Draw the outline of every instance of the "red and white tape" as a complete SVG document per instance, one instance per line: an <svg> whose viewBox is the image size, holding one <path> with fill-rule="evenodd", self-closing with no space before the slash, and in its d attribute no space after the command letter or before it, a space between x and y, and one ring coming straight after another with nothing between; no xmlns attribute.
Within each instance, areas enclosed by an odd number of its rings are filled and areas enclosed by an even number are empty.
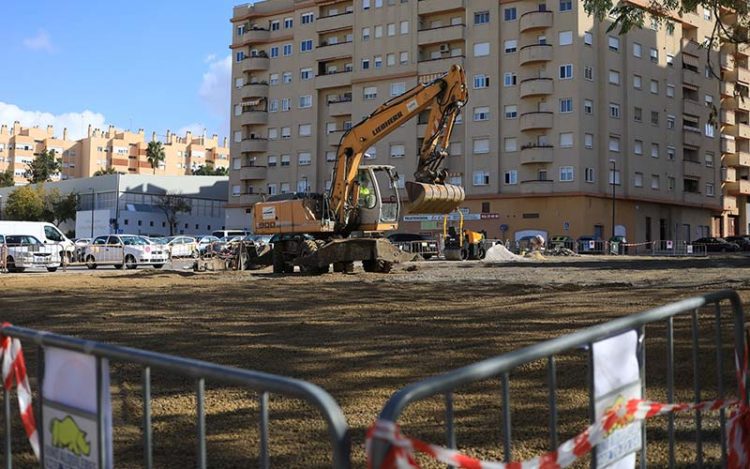
<svg viewBox="0 0 750 469"><path fill-rule="evenodd" d="M0 338L0 353L2 360L2 371L3 383L6 390L10 391L13 387L15 381L21 419L30 444L37 459L39 458L39 443L35 420L33 412L32 401L32 395L27 373L25 360L21 344L19 339L2 336Z"/></svg>

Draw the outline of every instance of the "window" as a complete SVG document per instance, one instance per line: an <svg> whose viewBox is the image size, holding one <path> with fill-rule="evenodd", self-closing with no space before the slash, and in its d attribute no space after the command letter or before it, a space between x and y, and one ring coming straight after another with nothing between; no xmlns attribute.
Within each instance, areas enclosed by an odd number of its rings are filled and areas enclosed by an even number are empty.
<svg viewBox="0 0 750 469"><path fill-rule="evenodd" d="M651 188L654 190L659 190L660 186L660 179L659 175L652 175L651 184Z"/></svg>
<svg viewBox="0 0 750 469"><path fill-rule="evenodd" d="M474 75L473 80L473 85L474 89L478 89L487 88L489 87L489 78L487 75L481 74L477 74L479 75Z"/></svg>
<svg viewBox="0 0 750 469"><path fill-rule="evenodd" d="M673 177L669 177L667 178L668 186L668 190L672 191L675 187L675 178Z"/></svg>
<svg viewBox="0 0 750 469"><path fill-rule="evenodd" d="M232 195L235 197L239 197L241 194L241 186L239 185L233 185L232 188Z"/></svg>
<svg viewBox="0 0 750 469"><path fill-rule="evenodd" d="M658 63L659 53L658 55L658 50L654 48L650 48L650 61L656 63Z"/></svg>
<svg viewBox="0 0 750 469"><path fill-rule="evenodd" d="M559 7L560 12L569 11L573 10L572 9L572 4L573 4L572 0L560 0L559 4L560 8Z"/></svg>
<svg viewBox="0 0 750 469"><path fill-rule="evenodd" d="M613 185L620 185L621 182L620 177L620 170L614 170L610 169L609 172L608 184Z"/></svg>
<svg viewBox="0 0 750 469"><path fill-rule="evenodd" d="M488 24L490 21L490 16L489 11L474 12L474 25ZM510 21L509 17L508 19L510 9L505 9L505 17L506 21ZM513 18L511 19L515 19L515 8L513 8L513 14L512 12Z"/></svg>
<svg viewBox="0 0 750 469"><path fill-rule="evenodd" d="M267 185L267 191L268 195L276 195L277 193L277 185L272 183Z"/></svg>
<svg viewBox="0 0 750 469"><path fill-rule="evenodd" d="M504 74L504 86L506 87L515 86L517 82L517 76L515 73L511 72L507 72L505 73ZM489 80L489 77L486 78Z"/></svg>
<svg viewBox="0 0 750 469"><path fill-rule="evenodd" d="M449 146L449 155L452 156L461 156L463 153L463 146L462 142L452 142Z"/></svg>
<svg viewBox="0 0 750 469"><path fill-rule="evenodd" d="M409 62L408 53L407 51L401 51L400 54L399 63L403 65L408 63Z"/></svg>
<svg viewBox="0 0 750 469"><path fill-rule="evenodd" d="M309 80L313 78L313 69L311 68L303 68L301 69L300 70L300 80Z"/></svg>
<svg viewBox="0 0 750 469"><path fill-rule="evenodd" d="M505 119L516 119L518 116L517 110L517 106L515 105L507 105L505 106L504 107L504 113Z"/></svg>
<svg viewBox="0 0 750 469"><path fill-rule="evenodd" d="M293 45L291 44L287 44L283 46L283 55L286 56L291 56L293 52Z"/></svg>
<svg viewBox="0 0 750 469"><path fill-rule="evenodd" d="M509 170L504 173L504 178L505 184L510 185L514 185L518 183L518 174L517 170Z"/></svg>
<svg viewBox="0 0 750 469"><path fill-rule="evenodd" d="M674 161L676 153L676 151L675 147L671 146L668 146L667 149L666 153L667 155L667 159L671 161Z"/></svg>
<svg viewBox="0 0 750 469"><path fill-rule="evenodd" d="M267 134L269 140L274 140L278 139L278 129L276 128L269 128Z"/></svg>
<svg viewBox="0 0 750 469"><path fill-rule="evenodd" d="M377 98L377 87L365 87L363 90L363 99L366 100L373 100Z"/></svg>
<svg viewBox="0 0 750 469"><path fill-rule="evenodd" d="M269 84L273 86L278 85L279 81L279 75L276 73L272 73L274 74L270 74L269 79Z"/></svg>
<svg viewBox="0 0 750 469"><path fill-rule="evenodd" d="M589 66L584 66L584 77L586 80L593 81L593 67Z"/></svg>
<svg viewBox="0 0 750 469"><path fill-rule="evenodd" d="M705 188L705 190L706 196L713 197L715 196L715 187L713 183L706 183Z"/></svg>
<svg viewBox="0 0 750 469"><path fill-rule="evenodd" d="M642 122L642 108L638 107L634 107L633 117L635 122Z"/></svg>
<svg viewBox="0 0 750 469"><path fill-rule="evenodd" d="M282 112L290 111L291 109L291 102L290 98L282 98Z"/></svg>
<svg viewBox="0 0 750 469"><path fill-rule="evenodd" d="M636 43L634 42L632 46L632 52L634 57L641 58L642 56L642 47L640 43Z"/></svg>
<svg viewBox="0 0 750 469"><path fill-rule="evenodd" d="M481 43L475 43L473 46L473 52L475 57L486 56L488 56L490 52L490 46L488 42L485 42Z"/></svg>
<svg viewBox="0 0 750 469"><path fill-rule="evenodd" d="M473 186L483 186L489 184L489 172L485 171L473 171Z"/></svg>
<svg viewBox="0 0 750 469"><path fill-rule="evenodd" d="M573 42L573 38L572 31L563 31L559 33L559 44L560 46L571 45Z"/></svg>
<svg viewBox="0 0 750 469"><path fill-rule="evenodd" d="M378 55L374 57L374 67L375 69L379 69L382 68L382 62L383 64L382 56Z"/></svg>
<svg viewBox="0 0 750 469"><path fill-rule="evenodd" d="M709 21L711 21L712 17L712 14L710 9L705 7L703 9L703 14L704 20Z"/></svg>
<svg viewBox="0 0 750 469"><path fill-rule="evenodd" d="M308 13L303 13L301 16L301 23L304 24L308 24L313 23L314 19L314 13L310 12L306 12Z"/></svg>
<svg viewBox="0 0 750 469"><path fill-rule="evenodd" d="M405 145L401 144L391 144L390 147L389 151L391 159L392 158L403 158L405 155Z"/></svg>
<svg viewBox="0 0 750 469"><path fill-rule="evenodd" d="M636 89L640 90L642 87L642 77L639 75L634 75L633 78L633 87Z"/></svg>
<svg viewBox="0 0 750 469"><path fill-rule="evenodd" d="M392 83L390 88L392 88L390 92L391 96L398 96L402 94L406 91L406 83L404 82L398 82L396 83Z"/></svg>
<svg viewBox="0 0 750 469"><path fill-rule="evenodd" d="M559 78L562 79L572 79L573 77L573 65L571 64L564 64L566 65L561 65L559 69Z"/></svg>
<svg viewBox="0 0 750 469"><path fill-rule="evenodd" d="M370 61L369 59L362 59L362 69L365 70L369 69Z"/></svg>
<svg viewBox="0 0 750 469"><path fill-rule="evenodd" d="M504 138L504 151L507 152L514 152L518 151L517 138L515 137L508 137Z"/></svg>
<svg viewBox="0 0 750 469"><path fill-rule="evenodd" d="M705 136L708 137L713 138L715 135L715 127L713 123L709 122L708 121L705 125Z"/></svg>
<svg viewBox="0 0 750 469"><path fill-rule="evenodd" d="M363 27L362 30L362 40L364 41L368 41L370 37L370 28L368 27Z"/></svg>
<svg viewBox="0 0 750 469"><path fill-rule="evenodd" d="M594 168L587 167L586 169L585 167L585 182L590 183L596 182L595 181L594 172Z"/></svg>
<svg viewBox="0 0 750 469"><path fill-rule="evenodd" d="M280 193L282 194L289 193L290 191L290 187L289 183L281 183L280 188Z"/></svg>
<svg viewBox="0 0 750 469"><path fill-rule="evenodd" d="M396 57L394 53L388 53L386 56L386 65L390 67L391 66L395 66L396 64Z"/></svg>
<svg viewBox="0 0 750 469"><path fill-rule="evenodd" d="M575 135L571 132L564 132L559 134L559 146L562 148L572 148L573 146L573 135Z"/></svg>
<svg viewBox="0 0 750 469"><path fill-rule="evenodd" d="M389 23L386 28L388 37L389 36L395 36L396 32L396 27L395 23Z"/></svg>
<svg viewBox="0 0 750 469"><path fill-rule="evenodd" d="M667 129L674 130L675 126L676 119L675 116L672 115L668 115L667 118L666 123Z"/></svg>
<svg viewBox="0 0 750 469"><path fill-rule="evenodd" d="M291 137L291 127L282 127L281 130L281 138L284 139L290 139Z"/></svg>
<svg viewBox="0 0 750 469"><path fill-rule="evenodd" d="M591 46L593 42L593 36L591 32L585 32L584 35L584 44Z"/></svg>
<svg viewBox="0 0 750 469"><path fill-rule="evenodd" d="M242 141L242 133L241 131L238 131L234 132L234 141L237 142L237 143Z"/></svg>
<svg viewBox="0 0 750 469"><path fill-rule="evenodd" d="M657 126L659 125L659 112L657 111L651 111L651 124Z"/></svg>
<svg viewBox="0 0 750 469"><path fill-rule="evenodd" d="M563 166L561 167L560 168L560 174L559 178L560 182L570 182L574 181L574 168L571 166Z"/></svg>
<svg viewBox="0 0 750 469"><path fill-rule="evenodd" d="M584 113L589 115L593 114L593 101L589 99L585 99L584 102Z"/></svg>
<svg viewBox="0 0 750 469"><path fill-rule="evenodd" d="M633 150L635 155L643 155L643 141L641 140L635 140Z"/></svg>
<svg viewBox="0 0 750 469"><path fill-rule="evenodd" d="M614 36L608 36L608 46L609 50L616 52L619 51L619 47L620 41L619 43L619 38Z"/></svg>
<svg viewBox="0 0 750 469"><path fill-rule="evenodd" d="M659 90L659 83L657 80L653 80L653 78L650 82L650 92L653 94L658 94Z"/></svg>
<svg viewBox="0 0 750 469"><path fill-rule="evenodd" d="M287 29L293 28L293 18L285 18L284 21L284 28Z"/></svg>
<svg viewBox="0 0 750 469"><path fill-rule="evenodd" d="M280 29L280 21L278 20L274 20L270 22L270 30L273 31L279 31Z"/></svg>
<svg viewBox="0 0 750 469"><path fill-rule="evenodd" d="M311 124L299 124L298 129L298 135L301 137L306 137L311 135Z"/></svg>
<svg viewBox="0 0 750 469"><path fill-rule="evenodd" d="M517 10L514 6L509 8L505 8L504 11L504 20L507 21L513 21L517 19ZM489 22L489 12L486 12L487 14L487 22ZM480 24L482 23L477 23L476 18L478 13L476 14L475 15L475 24Z"/></svg>
<svg viewBox="0 0 750 469"><path fill-rule="evenodd" d="M490 142L489 138L478 138L473 140L473 154L484 154L489 153L490 149Z"/></svg>
<svg viewBox="0 0 750 469"><path fill-rule="evenodd" d="M573 112L573 102L572 98L564 98L559 100L560 108L560 113L569 113Z"/></svg>
<svg viewBox="0 0 750 469"><path fill-rule="evenodd" d="M620 105L616 103L610 103L609 106L609 117L619 119L620 117Z"/></svg>
<svg viewBox="0 0 750 469"><path fill-rule="evenodd" d="M513 53L517 51L517 40L513 39L514 40L506 40L504 43L504 49L505 53Z"/></svg>
<svg viewBox="0 0 750 469"><path fill-rule="evenodd" d="M589 133L585 133L584 136L584 144L585 148L590 149L594 148L593 147L593 140L594 138L593 134Z"/></svg>
<svg viewBox="0 0 750 469"><path fill-rule="evenodd" d="M619 85L620 83L620 75L619 71L614 70L610 70L609 73L609 83L612 84Z"/></svg>
<svg viewBox="0 0 750 469"><path fill-rule="evenodd" d="M370 7L370 0L362 0L362 9L364 10L368 10Z"/></svg>
<svg viewBox="0 0 750 469"><path fill-rule="evenodd" d="M277 157L274 155L269 155L268 158L268 166L271 167L276 167L277 165Z"/></svg>
<svg viewBox="0 0 750 469"><path fill-rule="evenodd" d="M475 107L473 111L473 121L486 121L490 119L490 111L489 107L482 106L484 107ZM506 113L506 119L507 117L507 112ZM507 105L505 109L507 110Z"/></svg>
<svg viewBox="0 0 750 469"><path fill-rule="evenodd" d="M336 152L334 151L326 151L326 161L329 162L335 162L336 160Z"/></svg>
<svg viewBox="0 0 750 469"><path fill-rule="evenodd" d="M401 21L400 24L400 34L403 35L408 34L409 32L409 22L407 21Z"/></svg>
<svg viewBox="0 0 750 469"><path fill-rule="evenodd" d="M652 143L651 148L651 157L654 158L658 158L659 156L660 149L658 143Z"/></svg>
<svg viewBox="0 0 750 469"><path fill-rule="evenodd" d="M313 50L313 41L311 40L304 40L300 42L300 51L303 52L308 52Z"/></svg>
<svg viewBox="0 0 750 469"><path fill-rule="evenodd" d="M308 108L312 107L312 96L310 95L306 95L304 96L300 96L299 99L299 108Z"/></svg>
<svg viewBox="0 0 750 469"><path fill-rule="evenodd" d="M712 153L706 153L705 156L705 166L708 167L713 167L714 165L714 154Z"/></svg>
<svg viewBox="0 0 750 469"><path fill-rule="evenodd" d="M306 166L311 164L311 153L307 152L302 152L298 153L298 165L301 166Z"/></svg>
<svg viewBox="0 0 750 469"><path fill-rule="evenodd" d="M635 172L634 176L633 185L636 187L643 187L643 173L639 172Z"/></svg>
<svg viewBox="0 0 750 469"><path fill-rule="evenodd" d="M675 94L675 87L674 85L670 85L668 84L666 88L666 96L672 98L673 98Z"/></svg>
<svg viewBox="0 0 750 469"><path fill-rule="evenodd" d="M290 155L286 154L288 155L281 155L281 165L282 167L286 166L290 166Z"/></svg>
<svg viewBox="0 0 750 469"><path fill-rule="evenodd" d="M374 34L375 38L382 38L383 34L383 26L381 25L376 25L374 29Z"/></svg>
<svg viewBox="0 0 750 469"><path fill-rule="evenodd" d="M619 152L620 150L620 141L619 137L615 136L611 136L609 137L608 146L609 150L615 152Z"/></svg>
<svg viewBox="0 0 750 469"><path fill-rule="evenodd" d="M674 55L670 54L667 54L666 57L666 62L668 67L673 67L674 63Z"/></svg>

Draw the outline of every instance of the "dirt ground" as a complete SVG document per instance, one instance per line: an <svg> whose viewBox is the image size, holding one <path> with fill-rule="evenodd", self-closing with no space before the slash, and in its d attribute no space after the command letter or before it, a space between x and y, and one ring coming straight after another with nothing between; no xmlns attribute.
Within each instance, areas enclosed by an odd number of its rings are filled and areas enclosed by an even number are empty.
<svg viewBox="0 0 750 469"><path fill-rule="evenodd" d="M587 326L694 295L729 288L738 289L746 305L750 298L750 258L738 256L697 259L664 259L584 257L515 264L428 262L402 265L391 274L329 274L318 277L274 276L267 272L205 273L148 270L6 274L0 275L0 319L18 325L288 376L311 381L327 390L341 406L351 428L354 467L364 467L364 433L388 398L398 389L417 380ZM258 450L256 393L242 389L221 387L207 382L208 467L256 467ZM195 466L194 383L155 370L152 377L155 467ZM324 426L313 409L295 400L271 395L271 462L274 467L331 467ZM501 387L497 379L456 392L457 441L460 448L480 457L501 458ZM514 457L530 457L548 449L546 427L548 418L544 363L525 365L511 376ZM115 362L111 364L116 467L142 466L140 370L131 364ZM561 442L582 430L587 410L585 354L573 352L558 359ZM444 443L444 407L441 399L431 399L408 409L402 420L404 433L439 443ZM676 323L678 399L692 399L692 366L688 349L689 323ZM662 399L664 394L662 345L646 348L650 398ZM649 425L649 466L663 463L666 419ZM687 467L694 456L691 419L677 418L678 455ZM716 418L706 416L708 465L718 457ZM21 468L32 464L19 426L15 426L14 443ZM713 350L706 346L700 369L706 381L716 375ZM26 347L31 370L35 370L34 347ZM709 398L713 388L706 384L704 396Z"/></svg>

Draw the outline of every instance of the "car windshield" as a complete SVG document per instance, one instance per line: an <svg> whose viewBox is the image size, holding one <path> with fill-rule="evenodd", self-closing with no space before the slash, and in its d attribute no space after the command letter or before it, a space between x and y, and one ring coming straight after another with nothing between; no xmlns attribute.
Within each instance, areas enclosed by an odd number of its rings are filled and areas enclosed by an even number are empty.
<svg viewBox="0 0 750 469"><path fill-rule="evenodd" d="M146 245L147 243L145 240L139 237L135 236L122 236L121 239L124 245Z"/></svg>

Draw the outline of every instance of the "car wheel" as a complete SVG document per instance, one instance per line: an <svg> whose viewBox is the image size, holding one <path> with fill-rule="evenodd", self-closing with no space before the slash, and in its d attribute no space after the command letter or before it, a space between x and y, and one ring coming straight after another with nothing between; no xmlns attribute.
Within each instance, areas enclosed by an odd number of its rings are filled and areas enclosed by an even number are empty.
<svg viewBox="0 0 750 469"><path fill-rule="evenodd" d="M114 267L115 268L119 270L123 268L123 264L115 264Z"/></svg>
<svg viewBox="0 0 750 469"><path fill-rule="evenodd" d="M14 259L11 255L6 258L6 265L7 271L12 273L17 272L17 268L16 268Z"/></svg>
<svg viewBox="0 0 750 469"><path fill-rule="evenodd" d="M725 253L727 252L727 249L724 247L722 247L720 251L720 252Z"/></svg>
<svg viewBox="0 0 750 469"><path fill-rule="evenodd" d="M86 259L86 264L87 268L92 270L97 268L97 264L95 263L95 259L92 255L88 255Z"/></svg>
<svg viewBox="0 0 750 469"><path fill-rule="evenodd" d="M165 265L163 264L153 264L153 267L156 269L160 269Z"/></svg>
<svg viewBox="0 0 750 469"><path fill-rule="evenodd" d="M125 259L125 266L128 270L132 270L137 268L137 264L135 259L132 255L128 255Z"/></svg>
<svg viewBox="0 0 750 469"><path fill-rule="evenodd" d="M47 271L50 272L55 272L59 269L56 267L47 267Z"/></svg>

